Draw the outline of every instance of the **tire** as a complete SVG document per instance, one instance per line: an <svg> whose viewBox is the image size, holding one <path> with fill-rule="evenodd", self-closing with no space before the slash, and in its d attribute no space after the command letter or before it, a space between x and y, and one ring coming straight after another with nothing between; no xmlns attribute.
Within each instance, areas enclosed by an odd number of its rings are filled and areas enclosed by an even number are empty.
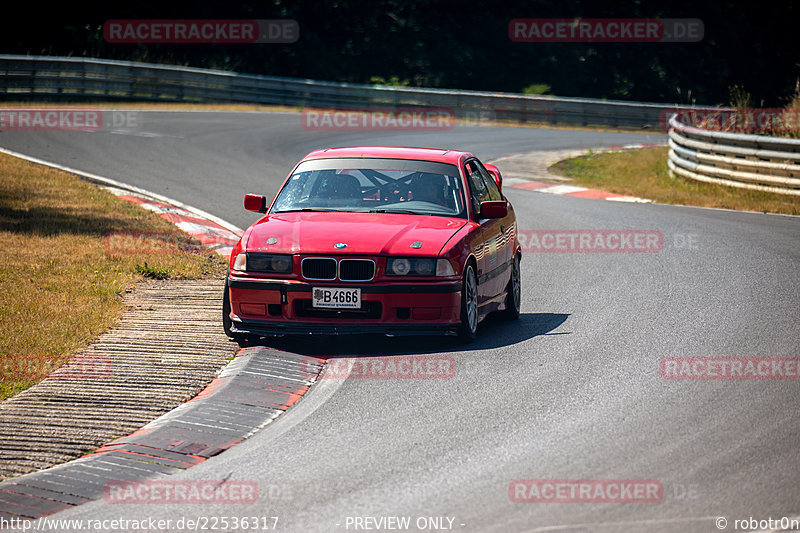
<svg viewBox="0 0 800 533"><path fill-rule="evenodd" d="M232 339L241 339L243 335L231 332L232 322L230 316L231 308L229 294L228 278L226 277L223 296L222 317L222 322L224 331L227 336Z"/></svg>
<svg viewBox="0 0 800 533"><path fill-rule="evenodd" d="M461 309L461 325L459 329L459 339L465 343L474 341L477 335L478 311L477 281L473 264L469 262L465 269L462 286Z"/></svg>
<svg viewBox="0 0 800 533"><path fill-rule="evenodd" d="M521 287L520 264L520 258L517 254L513 261L511 269L511 275L507 289L507 295L505 303L506 308L503 312L503 318L510 320L514 320L519 319L521 307Z"/></svg>

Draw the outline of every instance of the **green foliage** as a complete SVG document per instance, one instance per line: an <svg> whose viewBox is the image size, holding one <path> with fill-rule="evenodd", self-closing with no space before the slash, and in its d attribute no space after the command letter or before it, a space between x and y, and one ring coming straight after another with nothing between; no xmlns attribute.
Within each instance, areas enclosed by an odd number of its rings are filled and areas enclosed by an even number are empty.
<svg viewBox="0 0 800 533"><path fill-rule="evenodd" d="M171 271L172 270L149 266L146 261L143 267L137 264L135 268L137 272L142 274L146 278L157 279L162 280L168 278Z"/></svg>
<svg viewBox="0 0 800 533"><path fill-rule="evenodd" d="M406 79L401 79L397 76L392 76L387 80L382 77L378 76L371 76L369 82L371 84L376 85L391 86L395 86L400 87L409 86L410 82Z"/></svg>
<svg viewBox="0 0 800 533"><path fill-rule="evenodd" d="M752 107L753 100L752 95L739 84L729 87L729 106L738 109L746 109Z"/></svg>
<svg viewBox="0 0 800 533"><path fill-rule="evenodd" d="M522 88L522 93L528 95L547 95L551 94L551 86L547 84L541 83L535 83Z"/></svg>

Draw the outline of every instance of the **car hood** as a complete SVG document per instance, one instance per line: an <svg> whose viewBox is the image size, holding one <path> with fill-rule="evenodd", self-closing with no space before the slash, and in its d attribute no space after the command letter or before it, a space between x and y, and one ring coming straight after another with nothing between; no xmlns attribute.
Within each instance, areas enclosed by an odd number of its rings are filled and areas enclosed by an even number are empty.
<svg viewBox="0 0 800 533"><path fill-rule="evenodd" d="M267 215L251 227L245 248L249 252L321 254L433 256L438 254L447 241L466 223L465 219L435 216L380 213L312 212L294 212ZM411 244L417 241L423 244L418 248L412 248ZM337 249L333 246L343 242L347 247Z"/></svg>

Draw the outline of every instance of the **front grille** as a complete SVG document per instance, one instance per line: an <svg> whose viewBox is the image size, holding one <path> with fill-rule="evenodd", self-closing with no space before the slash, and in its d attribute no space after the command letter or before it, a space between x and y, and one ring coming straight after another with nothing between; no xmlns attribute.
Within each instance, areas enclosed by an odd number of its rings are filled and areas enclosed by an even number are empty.
<svg viewBox="0 0 800 533"><path fill-rule="evenodd" d="M314 308L311 300L299 299L294 301L294 312L297 317L314 318L355 319L380 319L382 312L382 306L381 302L375 301L362 301L362 309L326 309Z"/></svg>
<svg viewBox="0 0 800 533"><path fill-rule="evenodd" d="M375 271L375 262L370 259L342 259L339 264L339 279L342 281L369 281L374 277Z"/></svg>
<svg viewBox="0 0 800 533"><path fill-rule="evenodd" d="M336 261L332 258L306 258L302 260L301 267L303 277L312 280L334 280L336 277Z"/></svg>

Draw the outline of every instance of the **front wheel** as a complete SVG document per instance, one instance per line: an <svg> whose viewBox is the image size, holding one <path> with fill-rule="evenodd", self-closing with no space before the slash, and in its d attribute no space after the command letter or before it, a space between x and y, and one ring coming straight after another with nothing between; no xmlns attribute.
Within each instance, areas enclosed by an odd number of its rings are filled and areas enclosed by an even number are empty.
<svg viewBox="0 0 800 533"><path fill-rule="evenodd" d="M519 319L521 306L521 288L520 265L520 259L518 254L513 260L505 304L506 308L503 314L504 318L511 320Z"/></svg>
<svg viewBox="0 0 800 533"><path fill-rule="evenodd" d="M241 338L241 335L231 331L232 323L230 316L231 310L229 289L227 276L226 277L223 296L222 317L223 328L225 333L229 338L234 339Z"/></svg>
<svg viewBox="0 0 800 533"><path fill-rule="evenodd" d="M461 310L461 325L459 329L459 337L462 342L470 342L476 339L478 320L478 307L477 282L474 268L472 264L467 264L464 275L462 287Z"/></svg>

